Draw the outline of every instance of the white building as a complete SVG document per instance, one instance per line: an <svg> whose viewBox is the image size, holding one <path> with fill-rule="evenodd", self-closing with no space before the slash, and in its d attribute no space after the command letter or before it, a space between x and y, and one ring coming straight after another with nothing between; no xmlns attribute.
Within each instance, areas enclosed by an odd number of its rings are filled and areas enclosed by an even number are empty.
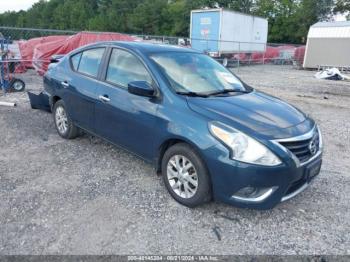
<svg viewBox="0 0 350 262"><path fill-rule="evenodd" d="M344 22L323 22L317 23L310 28L308 35L306 50L304 61L304 68L333 67L350 67L350 21L346 21Z"/></svg>

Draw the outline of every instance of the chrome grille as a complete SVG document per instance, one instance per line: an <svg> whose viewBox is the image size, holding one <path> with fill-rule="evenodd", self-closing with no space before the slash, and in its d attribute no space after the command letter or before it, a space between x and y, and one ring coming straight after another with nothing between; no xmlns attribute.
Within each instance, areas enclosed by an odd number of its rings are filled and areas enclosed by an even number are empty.
<svg viewBox="0 0 350 262"><path fill-rule="evenodd" d="M298 141L280 141L279 143L286 148L296 156L299 160L302 163L306 162L319 152L320 148L320 139L319 134L316 128L313 134L310 138ZM313 145L310 144L313 143Z"/></svg>

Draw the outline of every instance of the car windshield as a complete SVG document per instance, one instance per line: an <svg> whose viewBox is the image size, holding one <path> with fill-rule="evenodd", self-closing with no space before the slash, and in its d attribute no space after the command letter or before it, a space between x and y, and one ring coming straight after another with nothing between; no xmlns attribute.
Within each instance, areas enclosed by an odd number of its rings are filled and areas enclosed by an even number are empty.
<svg viewBox="0 0 350 262"><path fill-rule="evenodd" d="M216 94L234 92L244 92L246 91L241 81L236 77L227 69L217 62L205 54L192 53L176 52L169 52L167 53L159 53L151 55L151 59L159 66L175 91L179 93L198 94Z"/></svg>

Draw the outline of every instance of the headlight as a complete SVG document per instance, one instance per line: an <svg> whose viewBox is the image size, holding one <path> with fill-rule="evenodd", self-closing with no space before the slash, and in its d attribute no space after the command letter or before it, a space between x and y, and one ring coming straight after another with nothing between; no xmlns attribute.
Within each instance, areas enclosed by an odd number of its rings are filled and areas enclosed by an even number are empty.
<svg viewBox="0 0 350 262"><path fill-rule="evenodd" d="M218 139L231 149L232 158L242 162L255 164L259 165L270 166L276 166L281 164L280 159L274 154L265 146L259 142L243 133L235 129L219 123L210 123L209 126L211 133Z"/></svg>

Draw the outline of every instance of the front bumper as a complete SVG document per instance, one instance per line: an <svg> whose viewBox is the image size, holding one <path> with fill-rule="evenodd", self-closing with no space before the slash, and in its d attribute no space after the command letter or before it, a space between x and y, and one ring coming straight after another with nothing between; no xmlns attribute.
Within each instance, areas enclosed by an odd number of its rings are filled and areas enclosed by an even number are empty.
<svg viewBox="0 0 350 262"><path fill-rule="evenodd" d="M207 165L211 176L213 187L214 198L219 201L232 205L244 208L261 209L270 209L282 202L289 200L305 190L319 173L322 163L322 154L321 152L310 161L304 165L297 165L291 157L283 160L283 165L275 167L270 167L260 166L238 162L230 159L226 149L221 145L217 145L204 151ZM248 187L266 189L263 194L255 198L246 199L241 197L237 197L237 192Z"/></svg>

